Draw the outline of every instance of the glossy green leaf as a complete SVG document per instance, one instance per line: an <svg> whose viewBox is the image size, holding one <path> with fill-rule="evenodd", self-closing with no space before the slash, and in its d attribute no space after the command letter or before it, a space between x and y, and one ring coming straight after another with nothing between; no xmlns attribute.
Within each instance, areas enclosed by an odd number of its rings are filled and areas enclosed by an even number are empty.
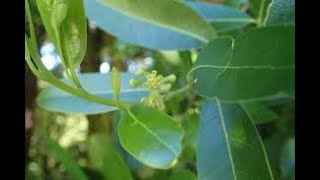
<svg viewBox="0 0 320 180"><path fill-rule="evenodd" d="M293 26L273 26L254 29L246 33L234 42L229 38L221 38L213 40L202 52L189 74L194 77L194 83L193 88L199 95L212 98L217 97L223 100L233 101L262 99L279 94L294 94L295 84L295 39ZM210 76L210 81L207 80Z"/></svg>
<svg viewBox="0 0 320 180"><path fill-rule="evenodd" d="M93 165L103 176L105 180L133 180L132 176L131 175L129 167L126 164L123 158L119 152L110 141L109 143L106 137L106 136L99 134L95 134L91 136L90 136L89 140L88 151L90 161Z"/></svg>
<svg viewBox="0 0 320 180"><path fill-rule="evenodd" d="M85 55L87 46L87 27L85 14L82 0L36 0L38 8L42 21L50 39L53 43L58 49L60 48L58 44L61 43L62 52L58 53L63 53L63 57L71 60L75 65L79 65L83 59ZM60 22L59 26L56 24ZM65 15L62 13L66 13ZM57 33L59 34L57 37Z"/></svg>
<svg viewBox="0 0 320 180"><path fill-rule="evenodd" d="M72 113L95 114L102 113L116 110L118 108L99 104L74 96L55 87L50 87L41 91L37 99L37 103L42 107L48 110L67 113ZM92 94L105 99L112 100L114 99L111 80L111 73L106 74L94 73L87 73L85 74L80 74L79 79L81 83L85 90ZM132 89L129 84L130 79L135 75L128 73L122 73L121 76L122 81L121 84L120 100L126 102L138 102L144 97L148 95L148 90L140 88ZM65 82L70 84L70 82L64 79Z"/></svg>
<svg viewBox="0 0 320 180"><path fill-rule="evenodd" d="M169 180L197 180L197 178L194 173L188 170L180 170L173 172L174 173L170 176Z"/></svg>
<svg viewBox="0 0 320 180"><path fill-rule="evenodd" d="M201 47L210 40L216 37L216 32L203 18L191 9L181 2L173 0L134 0L85 0L86 14L92 20L101 28L105 31L131 43L150 48L168 50L177 50Z"/></svg>
<svg viewBox="0 0 320 180"><path fill-rule="evenodd" d="M295 24L295 0L273 0L270 4L268 9L267 14L265 21L265 25L269 25L286 24Z"/></svg>
<svg viewBox="0 0 320 180"><path fill-rule="evenodd" d="M252 23L256 21L253 19L245 13L240 11L236 9L221 5L212 3L198 2L187 2L186 4L193 8L196 11L207 21L218 31L225 31L237 29L242 28L250 23Z"/></svg>
<svg viewBox="0 0 320 180"><path fill-rule="evenodd" d="M130 154L143 163L151 167L161 169L167 169L173 166L177 161L177 159L181 153L182 149L182 140L184 133L182 127L174 121L171 117L156 109L139 104L131 107L124 112L118 126L118 134L120 142L124 149L128 151Z"/></svg>
<svg viewBox="0 0 320 180"><path fill-rule="evenodd" d="M200 131L197 154L197 160L198 178L201 180L211 180L215 179L232 180L273 180L273 177L262 141L256 128L252 121L246 116L246 114L238 104L222 104L219 100L215 99L216 100L206 100L202 108L200 123Z"/></svg>
<svg viewBox="0 0 320 180"><path fill-rule="evenodd" d="M43 143L44 143L47 150L54 155L54 157L57 161L61 162L64 167L65 167L67 172L72 176L72 179L83 180L87 180L86 174L82 171L80 167L71 156L68 151L64 149L54 140L49 136L47 135L43 135L45 136L42 136Z"/></svg>
<svg viewBox="0 0 320 180"><path fill-rule="evenodd" d="M251 102L247 103L241 103L242 108L244 109L250 119L252 119L255 123L256 124L262 124L271 122L277 118L278 118L278 116L275 112L271 110L266 106L260 103L254 102Z"/></svg>

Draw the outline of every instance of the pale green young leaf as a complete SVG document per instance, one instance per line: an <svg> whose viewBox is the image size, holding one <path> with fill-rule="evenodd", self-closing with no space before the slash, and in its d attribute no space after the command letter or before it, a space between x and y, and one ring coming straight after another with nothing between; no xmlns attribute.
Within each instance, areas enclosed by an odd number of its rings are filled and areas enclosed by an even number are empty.
<svg viewBox="0 0 320 180"><path fill-rule="evenodd" d="M50 39L53 43L59 50L59 54L64 60L70 62L65 62L66 64L71 63L75 66L80 64L83 59L86 52L87 44L87 27L83 4L83 0L51 0L53 1L36 0L38 8L42 21Z"/></svg>

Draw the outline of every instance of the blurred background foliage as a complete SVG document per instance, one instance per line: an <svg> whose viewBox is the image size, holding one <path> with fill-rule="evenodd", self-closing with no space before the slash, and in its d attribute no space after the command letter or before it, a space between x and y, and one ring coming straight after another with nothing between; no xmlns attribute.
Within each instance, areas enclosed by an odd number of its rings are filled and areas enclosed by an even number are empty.
<svg viewBox="0 0 320 180"><path fill-rule="evenodd" d="M199 118L198 110L200 105L200 97L190 93L183 93L167 102L167 113L182 123L186 133L183 151L176 166L169 170L158 170L144 166L127 153L122 148L118 141L114 127L119 119L119 112L113 112L96 115L74 115L52 112L42 109L36 105L35 98L39 91L49 85L42 81L37 80L26 64L25 69L25 165L26 180L56 179L72 179L71 177L83 178L117 180L129 173L134 179L155 180L181 180L196 179L195 151ZM113 66L124 72L133 72L138 68L154 69L163 75L175 74L178 78L173 90L184 86L186 82L184 78L198 54L198 50L186 51L156 51L136 46L122 41L104 32L96 26L94 22L88 21L88 47L85 59L79 68L77 72L93 72L108 73ZM275 119L258 125L258 129L263 139L276 179L283 179L287 180L294 179L295 163L294 159L295 133L295 106L293 101L285 101L279 105L269 105L278 115ZM41 58L46 67L59 77L63 76L62 67L54 47L48 39L33 0L30 4L37 35ZM247 0L203 0L209 2L221 3L245 11L254 18L257 14L256 7L249 7ZM223 32L223 34L235 37L251 27L247 27L236 31ZM260 0L251 0L255 6L259 6ZM25 28L27 32L28 24L26 19Z"/></svg>

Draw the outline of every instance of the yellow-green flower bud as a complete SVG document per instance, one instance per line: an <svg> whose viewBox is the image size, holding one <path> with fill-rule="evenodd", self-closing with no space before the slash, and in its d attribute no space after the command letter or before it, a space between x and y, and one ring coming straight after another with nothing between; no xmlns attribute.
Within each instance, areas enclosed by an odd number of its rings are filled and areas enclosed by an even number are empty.
<svg viewBox="0 0 320 180"><path fill-rule="evenodd" d="M193 108L189 108L191 109L188 109L188 114L192 115L193 113L194 115L195 111Z"/></svg>
<svg viewBox="0 0 320 180"><path fill-rule="evenodd" d="M165 93L169 91L171 88L171 84L164 84L160 85L159 89L161 93Z"/></svg>
<svg viewBox="0 0 320 180"><path fill-rule="evenodd" d="M138 86L143 82L140 81L135 79L131 79L130 81L130 85L132 88L136 88Z"/></svg>
<svg viewBox="0 0 320 180"><path fill-rule="evenodd" d="M177 78L176 75L172 74L168 76L164 79L166 79L170 82L175 82Z"/></svg>
<svg viewBox="0 0 320 180"><path fill-rule="evenodd" d="M140 68L138 70L137 68L136 74L142 76L143 76L147 73L146 72L144 69Z"/></svg>
<svg viewBox="0 0 320 180"><path fill-rule="evenodd" d="M154 90L158 89L158 88L160 85L163 77L159 75L160 76L157 76L153 74L148 74L146 78L147 78L146 82L144 84L145 87L151 89L149 90Z"/></svg>

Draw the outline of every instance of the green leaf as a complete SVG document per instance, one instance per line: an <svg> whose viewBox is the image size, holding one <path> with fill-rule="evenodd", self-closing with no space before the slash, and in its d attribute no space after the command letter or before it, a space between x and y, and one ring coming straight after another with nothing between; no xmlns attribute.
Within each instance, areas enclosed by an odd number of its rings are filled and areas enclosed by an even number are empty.
<svg viewBox="0 0 320 180"><path fill-rule="evenodd" d="M221 104L217 98L216 100L206 100L202 108L200 123L200 133L198 145L197 157L198 179L203 180L219 179L228 180L257 180L273 180L273 177L262 141L256 128L252 121L248 118L240 106L236 104Z"/></svg>
<svg viewBox="0 0 320 180"><path fill-rule="evenodd" d="M294 26L273 26L254 29L246 33L234 42L229 38L221 38L213 40L202 52L189 74L194 77L194 83L193 88L199 95L210 98L217 97L222 100L235 101L266 99L279 94L294 94L295 84L295 39ZM209 84L208 77L211 77Z"/></svg>
<svg viewBox="0 0 320 180"><path fill-rule="evenodd" d="M241 105L244 110L247 114L249 118L255 122L255 124L262 124L271 122L277 118L278 118L278 116L275 112L271 110L266 106L260 103L254 102L251 102L247 103L241 103Z"/></svg>
<svg viewBox="0 0 320 180"><path fill-rule="evenodd" d="M115 100L119 105L120 100L120 96L121 84L121 77L119 72L114 66L112 69L112 86L115 99Z"/></svg>
<svg viewBox="0 0 320 180"><path fill-rule="evenodd" d="M85 174L81 169L79 165L76 163L67 150L63 149L58 143L49 136L47 135L43 135L45 136L42 136L46 149L51 153L52 153L57 161L61 162L64 167L65 167L67 172L72 176L72 179L83 180L84 180L88 179Z"/></svg>
<svg viewBox="0 0 320 180"><path fill-rule="evenodd" d="M240 11L236 9L221 5L212 3L198 2L187 2L186 4L193 8L196 11L218 31L227 31L242 28L250 23L252 23L256 21L253 19L245 13Z"/></svg>
<svg viewBox="0 0 320 180"><path fill-rule="evenodd" d="M88 152L90 161L97 170L103 175L105 180L133 180L132 176L131 175L129 167L126 164L123 158L111 142L108 142L107 138L103 135L99 134L95 134L90 136L89 141Z"/></svg>
<svg viewBox="0 0 320 180"><path fill-rule="evenodd" d="M216 37L216 32L203 18L191 9L181 2L170 0L134 0L136 1L128 0L85 0L86 14L92 20L101 28L105 31L131 43L150 48L168 50L177 50L201 47L212 39Z"/></svg>
<svg viewBox="0 0 320 180"><path fill-rule="evenodd" d="M267 14L265 21L265 25L269 25L286 24L295 24L295 0L273 0L268 9Z"/></svg>
<svg viewBox="0 0 320 180"><path fill-rule="evenodd" d="M118 108L99 104L85 100L70 94L55 87L50 87L41 91L37 99L37 103L42 107L48 110L67 113L72 113L95 114L102 113L116 110ZM106 74L94 73L88 73L84 74L80 74L79 79L85 90L92 94L105 99L113 100L114 98L111 81L111 73ZM132 89L129 84L130 79L135 75L128 73L121 73L121 78L122 80L121 85L120 100L127 102L138 102L144 97L148 95L148 90L140 88ZM63 80L70 85L70 82L65 79Z"/></svg>
<svg viewBox="0 0 320 180"><path fill-rule="evenodd" d="M174 173L170 176L169 180L197 180L197 179L194 173L188 170L180 170L173 172Z"/></svg>
<svg viewBox="0 0 320 180"><path fill-rule="evenodd" d="M138 160L151 167L161 169L167 169L173 166L177 161L177 159L181 153L182 149L182 140L184 133L180 125L175 122L171 117L156 109L138 104L131 107L124 112L123 116L118 125L118 132L119 140L124 149L128 151L133 156Z"/></svg>
<svg viewBox="0 0 320 180"><path fill-rule="evenodd" d="M71 60L74 65L79 65L83 59L85 55L87 46L87 27L85 14L82 0L36 0L38 8L42 21L50 39L59 50L59 43L61 43L60 55ZM65 16L63 16L62 12L66 12ZM59 23L58 27L54 27L57 23ZM57 38L57 32L60 35ZM56 20L58 22L52 22Z"/></svg>

